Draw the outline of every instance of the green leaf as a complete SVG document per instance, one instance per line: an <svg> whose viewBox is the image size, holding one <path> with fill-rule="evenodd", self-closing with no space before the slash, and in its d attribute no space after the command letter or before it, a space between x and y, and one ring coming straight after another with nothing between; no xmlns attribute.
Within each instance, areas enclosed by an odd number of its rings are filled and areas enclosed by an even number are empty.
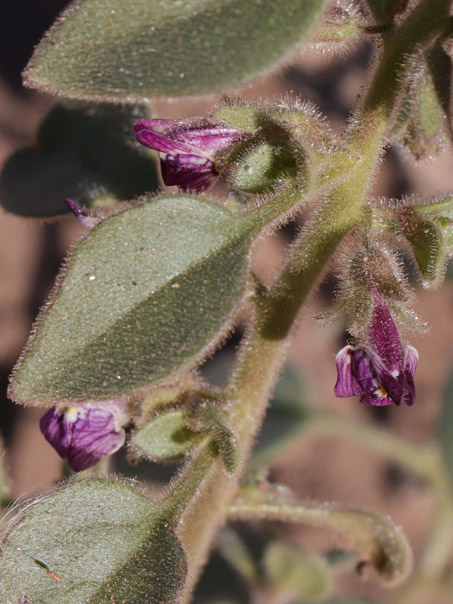
<svg viewBox="0 0 453 604"><path fill-rule="evenodd" d="M114 601L129 604L144 602L151 604L173 604L180 600L178 596L184 584L186 572L186 558L181 545L169 526L170 522L158 505L133 486L124 482L97 479L75 482L25 507L4 533L0 558L0 590L4 602L19 602L25 598L34 604L110 604Z"/></svg>
<svg viewBox="0 0 453 604"><path fill-rule="evenodd" d="M3 207L10 212L24 216L42 217L63 214L68 211L63 199L72 198L83 204L88 205L97 200L127 200L157 188L156 162L147 150L136 144L133 129L134 121L146 115L141 110L109 105L93 106L77 102L56 105L45 119L39 131L37 147L19 150L7 160L0 175L0 197Z"/></svg>
<svg viewBox="0 0 453 604"><path fill-rule="evenodd" d="M217 548L228 563L248 581L252 582L258 579L260 573L256 562L251 552L243 539L239 536L237 532L226 527L220 534L217 539Z"/></svg>
<svg viewBox="0 0 453 604"><path fill-rule="evenodd" d="M157 416L141 428L135 432L132 438L132 445L137 451L139 455L144 456L154 461L165 461L177 459L184 456L191 450L205 440L206 436L195 432L188 427L189 417L189 413L184 410L173 410Z"/></svg>
<svg viewBox="0 0 453 604"><path fill-rule="evenodd" d="M241 218L209 201L190 196L165 196L135 207L107 219L90 231L73 252L50 307L44 313L13 378L10 393L14 399L27 403L43 404L107 399L129 394L193 364L212 349L243 292L248 249L252 236L259 226L253 213Z"/></svg>
<svg viewBox="0 0 453 604"><path fill-rule="evenodd" d="M451 375L447 383L443 399L443 403L439 420L438 428L439 434L439 439L448 471L452 481L453 481L453 375Z"/></svg>
<svg viewBox="0 0 453 604"><path fill-rule="evenodd" d="M136 0L128 2L121 0L76 0L63 14L39 46L25 74L26 83L41 90L73 98L100 99L127 102L139 102L151 97L173 97L211 93L240 84L250 78L268 71L294 54L301 40L308 31L322 9L325 0L177 0Z"/></svg>
<svg viewBox="0 0 453 604"><path fill-rule="evenodd" d="M268 547L265 553L264 564L267 574L274 585L283 590L291 592L296 596L302 599L307 599L311 601L323 601L332 591L332 581L327 564L318 556L294 545L280 541L274 541Z"/></svg>

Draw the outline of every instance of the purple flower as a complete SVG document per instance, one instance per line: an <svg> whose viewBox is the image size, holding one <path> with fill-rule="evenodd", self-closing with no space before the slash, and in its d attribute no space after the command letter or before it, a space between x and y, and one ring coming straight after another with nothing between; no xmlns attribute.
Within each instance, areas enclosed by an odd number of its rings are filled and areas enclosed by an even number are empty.
<svg viewBox="0 0 453 604"><path fill-rule="evenodd" d="M418 360L418 351L410 345L403 348L397 328L384 301L375 292L374 296L374 307L369 328L369 345L357 347L347 346L338 352L336 356L336 364L338 376L334 391L337 397L347 397L359 395L361 403L377 406L389 405L393 403L399 406L403 401L410 406L414 403L415 395L414 376Z"/></svg>
<svg viewBox="0 0 453 604"><path fill-rule="evenodd" d="M55 449L62 458L66 458L70 467L77 472L88 468L94 465L104 457L115 452L123 445L125 438L125 432L123 427L128 421L124 401L107 401L100 403L88 403L78 406L72 406L65 409L53 407L40 419L40 428L46 439Z"/></svg>
<svg viewBox="0 0 453 604"><path fill-rule="evenodd" d="M193 120L174 120L142 119L135 123L134 128L138 142L160 153L162 176L165 184L169 186L177 185L180 190L200 192L206 190L216 181L219 176L215 163L216 154L226 150L244 137L245 133L239 130L220 124L195 124Z"/></svg>

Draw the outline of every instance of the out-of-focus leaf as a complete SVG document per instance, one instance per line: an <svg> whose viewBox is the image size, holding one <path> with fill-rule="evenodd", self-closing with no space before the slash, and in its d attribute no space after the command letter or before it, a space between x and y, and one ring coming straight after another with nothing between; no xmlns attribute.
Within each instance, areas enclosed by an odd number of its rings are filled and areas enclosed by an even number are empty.
<svg viewBox="0 0 453 604"><path fill-rule="evenodd" d="M43 217L63 214L68 211L64 198L75 198L79 203L88 205L99 199L118 200L127 200L157 188L157 173L154 159L148 151L136 143L133 128L133 122L145 115L141 110L110 105L92 106L79 102L70 102L55 106L40 127L37 146L18 151L7 160L0 175L0 202L7 211L24 216Z"/></svg>
<svg viewBox="0 0 453 604"><path fill-rule="evenodd" d="M28 85L47 91L74 98L99 99L132 102L142 101L151 97L173 97L211 93L240 84L247 79L266 72L292 55L322 9L325 0L180 0L76 0L65 11L39 46L25 74Z"/></svg>
<svg viewBox="0 0 453 604"><path fill-rule="evenodd" d="M320 557L292 544L279 541L274 541L267 547L264 558L264 564L267 574L273 585L281 589L292 593L303 600L316 601L323 601L332 593L332 579L327 565Z"/></svg>
<svg viewBox="0 0 453 604"><path fill-rule="evenodd" d="M110 217L93 228L73 252L52 304L42 317L17 368L10 391L14 399L33 404L110 399L136 391L194 363L212 349L243 291L248 250L252 238L258 227L255 215L249 214L240 218L211 202L195 197L182 195L161 197Z"/></svg>
<svg viewBox="0 0 453 604"><path fill-rule="evenodd" d="M244 541L239 537L238 533L231 529L226 528L222 531L217 540L217 548L228 562L235 569L246 579L252 581L257 579L259 575L259 571L256 562Z"/></svg>
<svg viewBox="0 0 453 604"><path fill-rule="evenodd" d="M99 479L73 483L25 507L3 534L0 557L0 591L4 602L44 602L48 604L110 604L114 601L130 604L146 602L150 604L175 604L186 577L186 558L180 542L172 531L164 510L137 489L134 485L116 481Z"/></svg>
<svg viewBox="0 0 453 604"><path fill-rule="evenodd" d="M378 604L377 602L369 600L353 599L345 598L336 598L334 599L329 599L322 603L325 604Z"/></svg>
<svg viewBox="0 0 453 604"><path fill-rule="evenodd" d="M304 523L310 526L328 528L341 533L347 538L351 548L360 551L361 559L358 570L367 564L372 565L384 581L394 584L400 583L406 578L412 567L412 553L406 538L400 528L392 523L390 519L381 517L376 514L362 510L343 508L333 504L316 504L306 505L296 502L287 494L260 488L249 488L242 491L242 496L237 498L230 507L230 517L235 520L265 520L298 523Z"/></svg>
<svg viewBox="0 0 453 604"><path fill-rule="evenodd" d="M310 49L324 54L345 53L350 50L363 39L367 22L356 5L346 0L338 0L334 3L328 3L323 16L319 19L317 24L308 41Z"/></svg>
<svg viewBox="0 0 453 604"><path fill-rule="evenodd" d="M251 471L262 466L275 461L300 435L305 423L311 416L311 411L306 401L306 389L296 369L288 365L278 383L273 398L254 448L252 457L248 463L248 467Z"/></svg>
<svg viewBox="0 0 453 604"><path fill-rule="evenodd" d="M445 460L452 482L453 482L453 375L450 377L445 390L443 399L443 403L439 420L439 438Z"/></svg>
<svg viewBox="0 0 453 604"><path fill-rule="evenodd" d="M0 511L3 506L9 501L10 493L7 484L8 484L6 468L5 467L5 452L3 439L0 436Z"/></svg>
<svg viewBox="0 0 453 604"><path fill-rule="evenodd" d="M400 13L404 12L408 4L408 0L365 0L376 20L380 24L388 24L392 21L393 17Z"/></svg>
<svg viewBox="0 0 453 604"><path fill-rule="evenodd" d="M165 461L177 459L183 456L203 441L206 435L202 435L193 431L188 427L189 415L187 411L183 410L173 410L157 416L135 432L132 438L132 445L139 455L144 456L154 461Z"/></svg>

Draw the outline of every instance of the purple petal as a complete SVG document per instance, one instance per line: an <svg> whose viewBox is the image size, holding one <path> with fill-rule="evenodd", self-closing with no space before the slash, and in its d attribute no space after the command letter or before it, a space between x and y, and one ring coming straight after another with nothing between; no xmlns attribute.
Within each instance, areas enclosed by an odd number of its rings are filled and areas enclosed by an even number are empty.
<svg viewBox="0 0 453 604"><path fill-rule="evenodd" d="M386 305L380 296L374 292L374 308L370 325L370 343L372 348L377 354L390 372L401 371L403 360L403 350L397 327Z"/></svg>
<svg viewBox="0 0 453 604"><path fill-rule="evenodd" d="M335 395L338 397L348 397L362 394L363 390L362 389L352 374L351 367L352 356L354 349L350 346L346 346L336 354L337 381L334 390Z"/></svg>
<svg viewBox="0 0 453 604"><path fill-rule="evenodd" d="M40 429L46 439L55 449L62 458L66 457L68 448L71 440L72 430L72 425L65 421L65 411L54 407L48 410L40 420Z"/></svg>
<svg viewBox="0 0 453 604"><path fill-rule="evenodd" d="M106 409L102 408L93 408L81 410L73 426L72 438L67 455L68 462L71 468L75 471L80 471L88 468L94 465L102 458L118 450L124 442L125 438L125 431L121 428L117 429L114 415Z"/></svg>
<svg viewBox="0 0 453 604"><path fill-rule="evenodd" d="M418 351L412 346L408 345L406 348L404 362L404 369L405 373L414 377L419 358Z"/></svg>
<svg viewBox="0 0 453 604"><path fill-rule="evenodd" d="M401 382L403 382L405 378L401 374L395 377L387 372L383 372L379 377L382 387L386 392L388 397L398 406L400 405L403 399L404 395L404 388Z"/></svg>
<svg viewBox="0 0 453 604"><path fill-rule="evenodd" d="M369 393L364 393L359 399L361 403L373 406L387 406L392 404L394 402L390 398L386 397L376 397Z"/></svg>
<svg viewBox="0 0 453 604"><path fill-rule="evenodd" d="M177 185L182 191L193 191L200 192L209 188L218 178L218 174L215 169L213 162L206 158L201 157L197 155L175 155L169 154L166 158L161 160L161 164L162 178L167 186Z"/></svg>
<svg viewBox="0 0 453 604"><path fill-rule="evenodd" d="M404 368L405 386L406 386L405 390L404 401L408 406L412 406L415 400L415 391L414 376L418 361L418 352L415 348L411 346L407 346L405 354Z"/></svg>
<svg viewBox="0 0 453 604"><path fill-rule="evenodd" d="M137 141L147 147L163 153L172 153L195 154L197 153L197 148L152 131L143 128L136 133L136 137Z"/></svg>
<svg viewBox="0 0 453 604"><path fill-rule="evenodd" d="M388 399L400 406L404 392L397 375L391 374L376 353L372 349L365 348L363 349L358 349L353 356L352 365L352 372L365 393L371 396L376 402L372 403L368 399L366 404L383 405L391 404L383 401Z"/></svg>
<svg viewBox="0 0 453 604"><path fill-rule="evenodd" d="M89 228L92 228L101 222L102 222L102 218L95 216L91 215L88 211L84 209L75 201L70 199L66 199L65 202L69 208L73 213L82 225Z"/></svg>
<svg viewBox="0 0 453 604"><path fill-rule="evenodd" d="M370 393L374 393L379 386L379 381L377 378L375 367L379 364L379 359L374 355L372 351L364 348L360 348L353 351L351 361L351 368L352 374L361 388L361 393L367 392Z"/></svg>
<svg viewBox="0 0 453 604"><path fill-rule="evenodd" d="M189 130L171 133L169 136L177 140L188 143L202 152L210 155L231 145L242 138L243 134L234 128L206 126Z"/></svg>

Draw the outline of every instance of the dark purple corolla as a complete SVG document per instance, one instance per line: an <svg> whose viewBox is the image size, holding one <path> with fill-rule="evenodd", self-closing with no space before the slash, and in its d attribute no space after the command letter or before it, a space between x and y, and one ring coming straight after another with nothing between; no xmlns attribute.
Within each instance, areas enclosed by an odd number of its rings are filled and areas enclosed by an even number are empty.
<svg viewBox="0 0 453 604"><path fill-rule="evenodd" d="M174 120L142 119L135 123L134 127L136 134L137 141L146 146L160 153L162 176L165 184L169 186L177 185L180 190L200 192L209 188L219 178L219 173L215 163L216 156L241 140L245 136L245 132L222 124L204 124L196 123L192 120Z"/></svg>
<svg viewBox="0 0 453 604"><path fill-rule="evenodd" d="M338 375L335 391L336 397L347 397L359 395L361 403L377 406L389 405L393 403L399 405L403 402L410 406L414 403L415 395L414 376L418 360L418 354L415 348L407 346L403 349L397 328L385 303L378 295L374 294L374 307L369 328L369 340L368 345L355 347L346 345L336 356L336 364Z"/></svg>
<svg viewBox="0 0 453 604"><path fill-rule="evenodd" d="M65 408L52 408L40 419L40 428L45 437L63 459L67 459L69 466L75 471L81 471L93 466L104 457L115 452L123 445L125 438L125 432L123 427L128 421L124 401L107 401L100 403L87 403L82 405Z"/></svg>

